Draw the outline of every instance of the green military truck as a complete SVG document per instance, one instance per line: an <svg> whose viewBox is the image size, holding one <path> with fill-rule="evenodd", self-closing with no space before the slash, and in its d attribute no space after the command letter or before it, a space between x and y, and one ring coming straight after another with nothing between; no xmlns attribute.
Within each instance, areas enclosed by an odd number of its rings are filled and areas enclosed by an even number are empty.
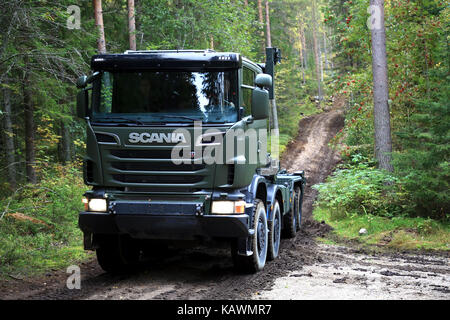
<svg viewBox="0 0 450 320"><path fill-rule="evenodd" d="M266 48L266 63L257 64L236 53L199 50L127 51L123 54L103 54L93 56L91 61L92 75L78 78L77 115L86 121L87 148L84 163L84 181L93 188L84 194L85 211L79 213L79 225L84 234L84 246L86 250L96 250L99 265L106 271L113 272L136 265L144 254L152 255L169 243L200 243L207 244L225 242L230 245L233 262L238 269L248 272L256 272L263 269L267 260L275 259L279 253L281 233L293 238L300 227L305 178L303 172L288 173L280 169L279 162L271 157L267 147L276 145L277 132L271 129L276 119L276 108L270 108L270 101L273 97L273 66L280 61L280 51L275 48Z"/></svg>

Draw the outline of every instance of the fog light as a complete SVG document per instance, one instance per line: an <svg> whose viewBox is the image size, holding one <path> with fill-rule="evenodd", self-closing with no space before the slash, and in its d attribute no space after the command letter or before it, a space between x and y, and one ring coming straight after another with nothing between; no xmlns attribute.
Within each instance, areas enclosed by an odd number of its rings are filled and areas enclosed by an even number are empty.
<svg viewBox="0 0 450 320"><path fill-rule="evenodd" d="M102 212L106 212L107 210L107 203L106 199L90 199L88 204L89 208L89 211Z"/></svg>
<svg viewBox="0 0 450 320"><path fill-rule="evenodd" d="M212 207L211 212L214 214L244 214L245 212L245 201L213 201L212 203Z"/></svg>

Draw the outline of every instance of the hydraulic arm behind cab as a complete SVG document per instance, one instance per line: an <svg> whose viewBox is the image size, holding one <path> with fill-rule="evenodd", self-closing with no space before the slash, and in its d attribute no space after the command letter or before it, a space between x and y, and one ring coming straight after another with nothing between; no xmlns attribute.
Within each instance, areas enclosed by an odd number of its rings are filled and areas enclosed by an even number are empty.
<svg viewBox="0 0 450 320"><path fill-rule="evenodd" d="M199 50L183 51L128 51L123 54L109 54L93 56L91 63L93 74L89 77L83 76L78 80L77 113L87 123L87 151L84 163L84 178L87 185L92 186L83 199L85 210L79 214L79 225L83 232L85 249L96 250L98 261L104 270L113 272L136 265L146 254L152 255L164 244L176 241L192 241L218 240L230 243L233 261L237 268L249 272L256 272L263 268L267 260L275 259L279 253L281 233L293 238L300 227L302 202L305 182L303 171L290 174L279 168L279 162L271 159L267 152L268 120L271 114L269 99L273 99L273 67L280 59L279 49L268 47L266 64L256 64L238 54Z"/></svg>

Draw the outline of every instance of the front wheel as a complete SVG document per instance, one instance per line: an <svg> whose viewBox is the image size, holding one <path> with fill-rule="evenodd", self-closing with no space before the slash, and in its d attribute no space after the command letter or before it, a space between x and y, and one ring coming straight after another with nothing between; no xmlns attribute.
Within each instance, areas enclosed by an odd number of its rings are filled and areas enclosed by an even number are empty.
<svg viewBox="0 0 450 320"><path fill-rule="evenodd" d="M243 256L239 255L236 248L232 246L232 254L234 265L239 270L248 273L256 273L264 268L266 261L268 249L268 227L265 206L261 200L257 199L254 201L253 220L253 227L254 233L251 238L252 248L253 253L249 256Z"/></svg>

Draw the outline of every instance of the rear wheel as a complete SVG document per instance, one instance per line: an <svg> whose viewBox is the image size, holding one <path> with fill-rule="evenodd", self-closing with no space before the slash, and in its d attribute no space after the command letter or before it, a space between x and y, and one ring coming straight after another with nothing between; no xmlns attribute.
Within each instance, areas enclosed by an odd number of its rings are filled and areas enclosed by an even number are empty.
<svg viewBox="0 0 450 320"><path fill-rule="evenodd" d="M287 214L284 215L283 220L284 225L283 234L286 238L291 238L295 237L297 228L297 215L295 211L295 203L293 207Z"/></svg>
<svg viewBox="0 0 450 320"><path fill-rule="evenodd" d="M295 237L296 233L300 228L301 220L301 205L300 201L301 191L300 187L295 187L294 192L293 198L294 201L292 210L284 216L284 234L287 238L291 238Z"/></svg>
<svg viewBox="0 0 450 320"><path fill-rule="evenodd" d="M249 256L243 256L238 254L236 246L232 246L232 254L234 265L239 270L248 273L254 273L263 269L265 265L268 251L268 233L266 212L264 203L257 198L254 202L253 217L253 225L254 233L251 239L253 253Z"/></svg>
<svg viewBox="0 0 450 320"><path fill-rule="evenodd" d="M140 253L139 247L135 241L129 237L113 235L101 236L98 240L99 247L96 250L97 259L99 264L104 271L112 273L120 272L129 270L137 265L139 261Z"/></svg>
<svg viewBox="0 0 450 320"><path fill-rule="evenodd" d="M278 201L275 201L273 208L273 221L269 222L269 239L268 256L268 260L272 260L278 257L279 253L280 241L281 237L281 213Z"/></svg>

